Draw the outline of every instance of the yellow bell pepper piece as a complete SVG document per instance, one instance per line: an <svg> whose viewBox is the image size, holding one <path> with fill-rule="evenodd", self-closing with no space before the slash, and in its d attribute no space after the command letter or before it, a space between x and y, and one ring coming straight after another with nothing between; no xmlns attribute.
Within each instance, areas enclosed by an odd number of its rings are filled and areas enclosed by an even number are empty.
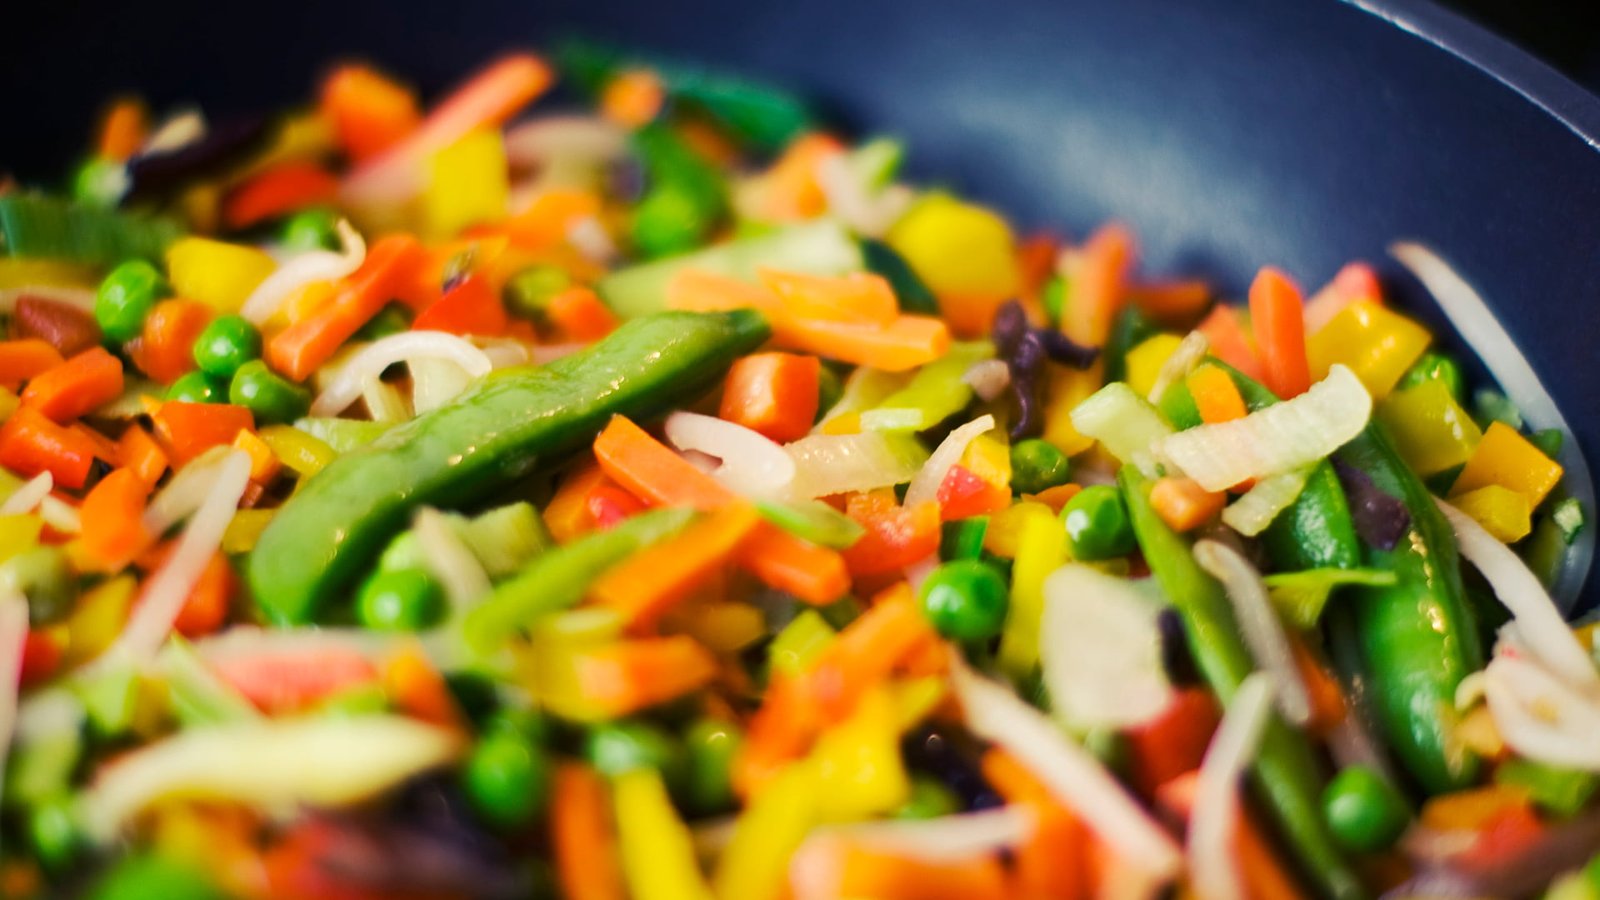
<svg viewBox="0 0 1600 900"><path fill-rule="evenodd" d="M685 610L682 621L683 630L717 654L734 654L766 636L766 619L758 607L742 603L720 602L696 602Z"/></svg>
<svg viewBox="0 0 1600 900"><path fill-rule="evenodd" d="M1367 388L1374 400L1382 400L1431 343L1431 335L1423 326L1382 306L1366 301L1358 301L1345 308L1307 340L1307 350L1310 372L1314 380L1325 378L1333 364L1342 363L1351 369Z"/></svg>
<svg viewBox="0 0 1600 900"><path fill-rule="evenodd" d="M291 426L275 425L262 428L257 434L283 464L304 479L314 475L338 456L337 452L327 444L314 436Z"/></svg>
<svg viewBox="0 0 1600 900"><path fill-rule="evenodd" d="M948 690L946 679L934 675L891 683L888 687L895 710L896 727L902 733L917 725L930 715L946 697Z"/></svg>
<svg viewBox="0 0 1600 900"><path fill-rule="evenodd" d="M1531 530L1531 508L1527 495L1493 483L1456 496L1451 501L1457 508L1480 524L1488 532L1503 543L1510 544L1526 536Z"/></svg>
<svg viewBox="0 0 1600 900"><path fill-rule="evenodd" d="M892 812L905 803L909 796L910 782L905 770L899 746L900 731L894 702L886 688L880 686L867 692L847 719L822 734L808 759L816 766L817 794L817 815L824 821L854 821Z"/></svg>
<svg viewBox="0 0 1600 900"><path fill-rule="evenodd" d="M1524 494L1532 508L1536 508L1559 482L1564 471L1561 465L1552 460L1514 429L1500 422L1493 422L1451 488L1451 496L1455 497L1488 485L1499 485Z"/></svg>
<svg viewBox="0 0 1600 900"><path fill-rule="evenodd" d="M1126 382L1135 393L1142 397L1147 396L1154 387L1163 366L1182 342L1182 336L1163 332L1149 337L1127 353L1125 358Z"/></svg>
<svg viewBox="0 0 1600 900"><path fill-rule="evenodd" d="M612 716L611 712L597 704L584 691L577 675L577 659L580 653L602 646L619 638L622 630L621 621L613 610L591 607L553 614L541 619L534 628L528 645L513 645L517 674L534 698L557 715L582 722L600 721Z"/></svg>
<svg viewBox="0 0 1600 900"><path fill-rule="evenodd" d="M69 665L83 662L94 658L107 649L120 633L126 621L136 586L136 579L131 575L122 575L101 583L81 596L65 623L68 639L65 660Z"/></svg>
<svg viewBox="0 0 1600 900"><path fill-rule="evenodd" d="M781 630L769 647L768 656L770 667L775 673L794 674L808 667L835 638L835 631L815 609L806 609Z"/></svg>
<svg viewBox="0 0 1600 900"><path fill-rule="evenodd" d="M1012 474L1009 443L997 432L990 432L980 435L968 444L960 460L961 465L986 482L1004 487L1010 486Z"/></svg>
<svg viewBox="0 0 1600 900"><path fill-rule="evenodd" d="M237 511L225 530L221 545L224 552L231 555L237 555L246 553L253 549L260 535L273 518L276 510L268 509L247 509Z"/></svg>
<svg viewBox="0 0 1600 900"><path fill-rule="evenodd" d="M699 869L690 833L673 807L659 772L648 768L639 768L619 776L612 782L619 851L631 896L636 900L711 900L713 895Z"/></svg>
<svg viewBox="0 0 1600 900"><path fill-rule="evenodd" d="M471 225L504 218L507 214L509 191L508 165L502 139L498 131L480 130L467 135L433 155L429 161L429 182L422 199L425 233L437 238L448 237Z"/></svg>
<svg viewBox="0 0 1600 900"><path fill-rule="evenodd" d="M1070 415L1072 410L1100 388L1103 370L1098 363L1085 371L1048 362L1046 368L1045 399L1042 410L1044 425L1042 437L1070 457L1086 451L1094 445L1094 440L1078 432L1072 423Z"/></svg>
<svg viewBox="0 0 1600 900"><path fill-rule="evenodd" d="M1017 556L1021 545L1023 529L1030 518L1055 520L1055 515L1046 504L1036 501L1021 501L992 515L984 536L984 549L998 556L1014 560Z"/></svg>
<svg viewBox="0 0 1600 900"><path fill-rule="evenodd" d="M13 515L0 515L0 563L37 545L43 524L42 519L32 514L17 514Z"/></svg>
<svg viewBox="0 0 1600 900"><path fill-rule="evenodd" d="M236 312L254 289L276 269L276 262L266 253L258 249L205 238L189 237L177 241L167 250L166 257L170 282L175 293L179 296L203 302L221 312Z"/></svg>
<svg viewBox="0 0 1600 900"><path fill-rule="evenodd" d="M998 662L1002 671L1016 679L1028 677L1039 662L1039 632L1044 603L1043 587L1046 578L1068 559L1065 526L1041 504L1042 510L1030 513L1022 524L1014 560L1009 612L1006 618L998 649Z"/></svg>
<svg viewBox="0 0 1600 900"><path fill-rule="evenodd" d="M51 260L20 257L0 257L0 289L11 289L35 286L52 286L93 288L99 280L95 268Z"/></svg>
<svg viewBox="0 0 1600 900"><path fill-rule="evenodd" d="M749 804L737 820L731 840L719 858L713 878L715 893L719 900L775 900L784 895L790 858L803 841L815 820L816 785L812 765L802 762L788 766L752 797Z"/></svg>
<svg viewBox="0 0 1600 900"><path fill-rule="evenodd" d="M4 387L0 387L0 421L2 421L10 416L17 408L20 404L20 399L16 393Z"/></svg>
<svg viewBox="0 0 1600 900"><path fill-rule="evenodd" d="M1420 475L1429 476L1466 462L1482 438L1482 431L1456 401L1445 381L1431 380L1393 393L1377 406L1377 416L1392 438L1401 457Z"/></svg>
<svg viewBox="0 0 1600 900"><path fill-rule="evenodd" d="M942 314L958 335L976 335L986 331L998 306L1018 292L1021 280L1014 237L1007 220L990 210L943 194L932 194L919 201L891 228L886 239L938 298Z"/></svg>

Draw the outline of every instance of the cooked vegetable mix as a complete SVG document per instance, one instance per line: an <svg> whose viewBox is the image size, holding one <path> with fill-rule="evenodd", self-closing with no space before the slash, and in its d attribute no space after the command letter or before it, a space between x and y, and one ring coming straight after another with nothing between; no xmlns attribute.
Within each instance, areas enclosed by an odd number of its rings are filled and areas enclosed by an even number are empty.
<svg viewBox="0 0 1600 900"><path fill-rule="evenodd" d="M1078 240L1024 233L976 200L903 182L898 141L845 142L783 89L591 44L567 44L553 59L513 53L429 105L389 75L355 63L333 69L310 109L232 121L114 101L68 197L0 183L0 896L135 897L935 898L1529 896L1600 899L1600 681L1592 626L1567 624L1548 595L1593 512L1563 479L1561 431L1527 431L1516 409L1387 297L1373 268L1353 262L1313 295L1269 265L1235 304L1200 282L1143 272L1133 231L1113 222ZM596 111L547 112L544 97L564 77Z"/></svg>

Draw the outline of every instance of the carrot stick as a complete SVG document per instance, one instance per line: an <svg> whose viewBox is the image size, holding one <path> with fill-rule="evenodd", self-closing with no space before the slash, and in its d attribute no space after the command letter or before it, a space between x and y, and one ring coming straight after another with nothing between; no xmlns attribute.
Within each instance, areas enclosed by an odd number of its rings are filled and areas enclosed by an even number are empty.
<svg viewBox="0 0 1600 900"><path fill-rule="evenodd" d="M1072 269L1070 299L1062 313L1061 330L1071 339L1081 344L1097 347L1106 344L1113 321L1127 298L1127 276L1136 253L1134 237L1126 227L1117 222L1099 228L1084 245Z"/></svg>
<svg viewBox="0 0 1600 900"><path fill-rule="evenodd" d="M1197 328L1208 340L1213 355L1252 379L1259 381L1264 378L1262 365L1252 338L1242 326L1238 311L1235 307L1224 304L1217 304Z"/></svg>
<svg viewBox="0 0 1600 900"><path fill-rule="evenodd" d="M593 770L579 763L565 763L555 773L552 795L550 828L558 879L563 895L571 900L625 900L626 896L618 855L609 792L605 783Z"/></svg>
<svg viewBox="0 0 1600 900"><path fill-rule="evenodd" d="M834 321L793 317L784 322L773 322L775 341L782 346L849 363L891 371L904 371L938 359L947 352L951 340L948 327L943 320L929 316L902 314L886 325L877 327L856 325Z"/></svg>
<svg viewBox="0 0 1600 900"><path fill-rule="evenodd" d="M839 552L804 540L767 523L758 526L739 551L739 559L741 566L769 586L788 593L805 602L817 605L831 603L849 592L850 576L843 557Z"/></svg>
<svg viewBox="0 0 1600 900"><path fill-rule="evenodd" d="M705 685L715 675L716 665L708 650L686 634L667 637L621 641L575 655L576 679L584 702L593 704L612 716L621 716L680 697Z"/></svg>
<svg viewBox="0 0 1600 900"><path fill-rule="evenodd" d="M825 211L827 201L817 178L818 164L827 157L843 151L843 147L837 139L823 133L809 133L794 140L777 160L760 178L758 218L773 222L798 221L816 216Z"/></svg>
<svg viewBox="0 0 1600 900"><path fill-rule="evenodd" d="M566 474L543 512L544 521L552 536L556 541L564 543L593 529L595 522L588 505L588 498L595 488L612 482L600 467L591 460L575 467Z"/></svg>
<svg viewBox="0 0 1600 900"><path fill-rule="evenodd" d="M550 321L568 338L577 341L594 341L605 336L618 327L619 322L615 314L603 303L592 289L582 286L572 286L558 293L549 300L545 312Z"/></svg>
<svg viewBox="0 0 1600 900"><path fill-rule="evenodd" d="M595 582L590 592L595 601L617 611L625 625L635 630L648 628L670 609L685 600L719 573L761 520L753 507L742 502L725 506L710 516L693 523L677 535L646 548L610 569Z"/></svg>
<svg viewBox="0 0 1600 900"><path fill-rule="evenodd" d="M0 341L0 385L14 391L24 382L64 363L64 357L54 346L43 340L35 338L27 338L18 340Z"/></svg>
<svg viewBox="0 0 1600 900"><path fill-rule="evenodd" d="M121 362L102 347L97 346L81 353L30 381L21 396L22 403L34 408L54 421L67 422L77 418L114 399L121 394L124 382Z"/></svg>
<svg viewBox="0 0 1600 900"><path fill-rule="evenodd" d="M338 191L338 180L322 166L309 161L289 161L267 169L230 191L223 204L223 219L229 228L240 229L309 207L332 202Z"/></svg>
<svg viewBox="0 0 1600 900"><path fill-rule="evenodd" d="M220 552L215 553L202 571L173 624L174 629L185 637L196 638L215 632L224 624L232 599L237 592L238 580L226 556Z"/></svg>
<svg viewBox="0 0 1600 900"><path fill-rule="evenodd" d="M420 647L414 643L408 643L386 661L381 672L381 680L387 695L398 710L441 727L459 730L464 728L463 716L447 683Z"/></svg>
<svg viewBox="0 0 1600 900"><path fill-rule="evenodd" d="M269 339L266 346L266 358L274 369L297 381L304 381L389 301L411 267L421 261L424 252L416 239L407 235L397 234L383 238L373 245L361 267L344 281L337 292L327 303Z"/></svg>
<svg viewBox="0 0 1600 900"><path fill-rule="evenodd" d="M165 401L150 415L157 434L175 467L180 468L190 460L212 447L232 444L240 430L252 430L254 426L253 415L246 407L228 404L194 403L178 401Z"/></svg>
<svg viewBox="0 0 1600 900"><path fill-rule="evenodd" d="M1210 425L1242 418L1248 413L1246 405L1232 377L1219 367L1212 365L1202 365L1188 375L1186 381L1202 421Z"/></svg>
<svg viewBox="0 0 1600 900"><path fill-rule="evenodd" d="M834 900L838 898L872 898L876 900L994 900L1008 896L1005 872L997 856L986 854L937 861L919 856L899 855L885 849L874 848L838 835L828 835L810 838L795 855L790 866L790 887L794 900Z"/></svg>
<svg viewBox="0 0 1600 900"><path fill-rule="evenodd" d="M57 487L80 488L85 483L93 461L99 449L95 441L84 432L57 424L30 406L20 406L0 426L0 464L23 476L32 477L44 471L50 471Z"/></svg>
<svg viewBox="0 0 1600 900"><path fill-rule="evenodd" d="M135 424L125 430L117 442L115 458L118 465L134 472L146 485L151 486L158 482L168 467L168 459L164 450L143 426Z"/></svg>
<svg viewBox="0 0 1600 900"><path fill-rule="evenodd" d="M1283 272L1271 267L1264 267L1251 285L1249 300L1252 326L1262 360L1266 386L1284 400L1305 392L1310 386L1304 327L1304 308L1300 290Z"/></svg>
<svg viewBox="0 0 1600 900"><path fill-rule="evenodd" d="M1141 312L1164 325L1185 326L1193 323L1204 313L1212 298L1211 286L1203 280L1194 279L1138 283L1129 289L1131 301Z"/></svg>
<svg viewBox="0 0 1600 900"><path fill-rule="evenodd" d="M1265 835L1261 827L1248 810L1241 810L1233 840L1239 871L1243 879L1246 896L1253 900L1305 900L1306 895L1302 892ZM1186 823L1192 810L1198 772L1192 772L1170 781L1162 787L1157 800L1159 806L1173 816Z"/></svg>
<svg viewBox="0 0 1600 900"><path fill-rule="evenodd" d="M1296 664L1311 701L1311 718L1306 727L1315 735L1322 736L1328 733L1343 720L1347 712L1343 691L1337 679L1315 656L1305 640L1291 635L1290 642L1294 652Z"/></svg>
<svg viewBox="0 0 1600 900"><path fill-rule="evenodd" d="M757 271L763 284L775 294L785 309L793 316L865 325L871 324L884 325L891 323L899 314L898 303L891 287L883 277L872 273L859 272L838 276L822 276L763 268Z"/></svg>
<svg viewBox="0 0 1600 900"><path fill-rule="evenodd" d="M133 469L120 468L105 476L85 497L80 508L82 527L80 536L85 554L97 563L101 571L112 572L120 570L140 555L155 538L144 528L142 520L150 487Z"/></svg>
<svg viewBox="0 0 1600 900"><path fill-rule="evenodd" d="M747 356L735 361L726 378L719 413L720 418L742 425L780 443L796 440L808 433L816 417L819 399L820 362L815 356L770 352Z"/></svg>
<svg viewBox="0 0 1600 900"><path fill-rule="evenodd" d="M1015 893L1021 896L1065 900L1086 900L1092 893L1091 875L1087 851L1094 838L1079 819L1057 799L1053 792L1010 754L994 748L982 756L981 770L984 777L1009 803L1022 805L1034 813L1035 829L1029 840L1016 850Z"/></svg>
<svg viewBox="0 0 1600 900"><path fill-rule="evenodd" d="M212 307L197 300L174 298L158 302L147 316L138 343L130 347L130 355L137 366L157 381L170 383L197 367L193 357L193 345L212 317Z"/></svg>
<svg viewBox="0 0 1600 900"><path fill-rule="evenodd" d="M145 140L148 129L146 110L144 104L136 98L122 98L115 102L105 114L97 142L97 156L102 159L117 162L125 161L136 153Z"/></svg>
<svg viewBox="0 0 1600 900"><path fill-rule="evenodd" d="M1191 479L1179 477L1164 477L1157 480L1151 491L1151 505L1169 527L1180 532L1190 531L1205 523L1221 511L1226 501L1226 493L1207 491Z"/></svg>
<svg viewBox="0 0 1600 900"><path fill-rule="evenodd" d="M412 93L374 70L360 65L345 65L334 71L323 85L319 105L321 116L330 123L344 152L359 164L391 148L415 131L422 118L416 100Z"/></svg>

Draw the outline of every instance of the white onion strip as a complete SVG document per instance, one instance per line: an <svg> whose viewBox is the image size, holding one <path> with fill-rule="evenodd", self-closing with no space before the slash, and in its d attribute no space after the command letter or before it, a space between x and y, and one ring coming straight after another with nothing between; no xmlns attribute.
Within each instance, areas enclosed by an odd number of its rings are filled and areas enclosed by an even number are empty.
<svg viewBox="0 0 1600 900"><path fill-rule="evenodd" d="M544 165L559 159L582 159L601 164L623 157L628 151L628 130L599 116L575 115L550 115L536 118L508 128L504 136L505 153L511 166L526 168Z"/></svg>
<svg viewBox="0 0 1600 900"><path fill-rule="evenodd" d="M44 471L17 488L0 506L0 515L21 515L33 512L50 493L53 488L53 475L48 471Z"/></svg>
<svg viewBox="0 0 1600 900"><path fill-rule="evenodd" d="M951 431L935 450L928 460L912 479L907 489L903 503L906 508L912 508L924 502L936 500L939 488L951 468L958 463L969 444L980 435L995 428L995 421L992 415L986 414Z"/></svg>
<svg viewBox="0 0 1600 900"><path fill-rule="evenodd" d="M795 499L809 499L826 495L876 489L906 482L914 477L925 459L923 450L910 439L898 440L883 433L869 431L856 434L812 434L785 445L785 450L795 462L797 471L793 493Z"/></svg>
<svg viewBox="0 0 1600 900"><path fill-rule="evenodd" d="M1257 750L1271 714L1273 689L1267 675L1257 672L1244 679L1232 698L1218 729L1204 755L1196 783L1195 798L1187 842L1191 886L1199 900L1243 900L1245 894L1234 843L1239 813L1239 783Z"/></svg>
<svg viewBox="0 0 1600 900"><path fill-rule="evenodd" d="M439 581L454 614L458 615L466 611L490 593L492 584L481 563L460 537L445 515L432 507L422 507L417 512L413 524L426 568Z"/></svg>
<svg viewBox="0 0 1600 900"><path fill-rule="evenodd" d="M1533 660L1501 654L1492 660L1486 670L1484 689L1488 707L1497 730L1506 743L1521 756L1553 765L1600 772L1600 743L1594 739L1600 732L1600 697L1593 691L1581 690Z"/></svg>
<svg viewBox="0 0 1600 900"><path fill-rule="evenodd" d="M53 529L64 534L79 534L83 528L79 508L50 493L41 499L38 510L42 520Z"/></svg>
<svg viewBox="0 0 1600 900"><path fill-rule="evenodd" d="M176 473L166 486L151 499L142 518L146 533L159 537L202 505L215 478L217 466L227 450L219 447L209 450L192 460Z"/></svg>
<svg viewBox="0 0 1600 900"><path fill-rule="evenodd" d="M1010 366L1002 359L985 359L973 364L963 375L961 380L970 387L979 398L985 402L993 401L1002 394L1010 384Z"/></svg>
<svg viewBox="0 0 1600 900"><path fill-rule="evenodd" d="M1242 535L1253 537L1265 530L1277 516L1294 503L1306 485L1311 469L1306 467L1266 477L1260 480L1244 494L1225 508L1221 516L1223 522Z"/></svg>
<svg viewBox="0 0 1600 900"><path fill-rule="evenodd" d="M16 726L19 698L19 687L23 652L29 628L29 612L26 599L13 590L0 595L0 772L4 772L7 755Z"/></svg>
<svg viewBox="0 0 1600 900"><path fill-rule="evenodd" d="M281 265L255 288L240 308L240 315L259 327L268 321L296 291L313 282L339 280L357 271L365 260L366 245L359 233L346 221L342 219L335 226L343 244L340 251L311 250L292 257Z"/></svg>
<svg viewBox="0 0 1600 900"><path fill-rule="evenodd" d="M711 473L714 478L736 493L756 499L779 500L789 497L797 472L795 461L779 444L747 427L715 417L691 412L679 411L668 416L664 424L664 435L677 449L704 453L719 460L719 464Z"/></svg>
<svg viewBox="0 0 1600 900"><path fill-rule="evenodd" d="M1193 554L1197 563L1221 582L1232 605L1242 634L1256 661L1277 686L1278 706L1285 718L1295 726L1303 726L1310 721L1312 712L1309 692L1302 678L1285 630L1272 605L1260 575L1241 554L1226 545L1214 540L1201 540L1194 545Z"/></svg>
<svg viewBox="0 0 1600 900"><path fill-rule="evenodd" d="M881 821L839 826L822 830L821 834L840 837L852 843L867 846L897 855L938 862L979 857L1019 846L1031 837L1036 825L1034 817L1026 808L1012 805L976 812L949 815L923 820Z"/></svg>
<svg viewBox="0 0 1600 900"><path fill-rule="evenodd" d="M1590 658L1538 579L1515 552L1489 534L1473 519L1444 501L1436 499L1436 503L1454 530L1461 555L1478 569L1503 605L1512 613L1519 635L1529 650L1554 672L1580 690L1600 692L1600 676Z"/></svg>
<svg viewBox="0 0 1600 900"><path fill-rule="evenodd" d="M1174 693L1163 663L1159 616L1162 605L1143 593L1133 582L1078 563L1069 563L1057 569L1043 582L1044 605L1039 628L1039 651L1044 679L1056 717L1074 728L1130 728L1149 722L1167 710Z"/></svg>
<svg viewBox="0 0 1600 900"><path fill-rule="evenodd" d="M1172 385L1185 378L1203 361L1210 349L1209 341L1201 331L1191 331L1162 365L1147 397L1152 404L1159 404L1161 399Z"/></svg>
<svg viewBox="0 0 1600 900"><path fill-rule="evenodd" d="M1066 805L1083 816L1086 824L1130 863L1163 880L1173 878L1180 866L1182 855L1170 836L1140 807L1098 761L1010 689L973 673L958 653L951 652L951 681L973 733L1008 750Z"/></svg>
<svg viewBox="0 0 1600 900"><path fill-rule="evenodd" d="M251 458L241 450L230 450L215 469L215 476L205 497L178 540L174 551L145 583L137 603L120 636L94 664L96 669L125 661L142 664L152 659L172 630L173 623L201 574L221 545L222 538L248 483Z"/></svg>
<svg viewBox="0 0 1600 900"><path fill-rule="evenodd" d="M463 338L443 332L431 331L409 331L385 336L358 351L345 362L337 374L312 403L309 415L317 417L336 416L360 397L364 386L369 379L376 379L392 364L425 358L446 360L453 363L470 377L475 378L488 374L494 366L486 353Z"/></svg>

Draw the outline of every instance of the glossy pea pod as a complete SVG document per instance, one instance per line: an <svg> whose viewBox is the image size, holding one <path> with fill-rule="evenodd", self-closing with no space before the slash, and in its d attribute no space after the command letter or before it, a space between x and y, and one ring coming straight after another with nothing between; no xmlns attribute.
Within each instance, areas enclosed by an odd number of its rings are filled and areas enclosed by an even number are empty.
<svg viewBox="0 0 1600 900"><path fill-rule="evenodd" d="M713 385L735 358L756 348L771 332L762 315L750 310L711 314L667 312L632 320L592 347L542 367L504 369L490 374L452 402L390 430L370 445L341 456L318 473L275 515L250 556L247 573L256 601L271 622L292 625L309 623L327 602L351 584L417 506L432 503L465 504L484 498L529 473L538 462L582 447L616 414L649 418Z"/></svg>
<svg viewBox="0 0 1600 900"><path fill-rule="evenodd" d="M1190 652L1207 684L1225 704L1256 668L1222 586L1196 563L1187 540L1167 527L1149 503L1150 482L1132 466L1124 466L1117 477L1126 497L1133 529L1150 570L1184 621ZM1267 727L1251 769L1252 782L1278 827L1277 831L1319 895L1330 898L1357 898L1367 896L1361 881L1348 864L1321 815L1321 777L1310 745L1304 736L1275 716Z"/></svg>

